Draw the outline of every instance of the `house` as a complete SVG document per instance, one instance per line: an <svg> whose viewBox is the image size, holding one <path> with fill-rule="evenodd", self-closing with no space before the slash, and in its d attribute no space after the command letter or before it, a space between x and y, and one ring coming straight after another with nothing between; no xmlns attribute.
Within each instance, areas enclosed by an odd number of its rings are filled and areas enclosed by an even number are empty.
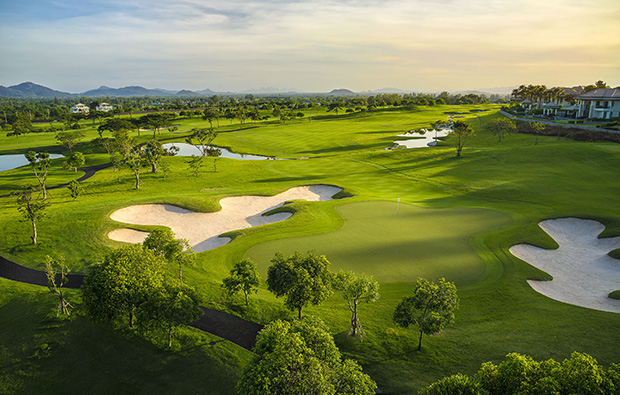
<svg viewBox="0 0 620 395"><path fill-rule="evenodd" d="M75 113L88 114L90 110L88 106L84 104L80 103L76 104L76 106L72 107L71 108L71 113Z"/></svg>
<svg viewBox="0 0 620 395"><path fill-rule="evenodd" d="M620 89L606 89L600 88L582 94L576 97L579 108L576 116L580 118L605 119L620 117Z"/></svg>
<svg viewBox="0 0 620 395"><path fill-rule="evenodd" d="M104 102L102 103L96 107L96 111L107 112L111 111L115 108L109 104Z"/></svg>

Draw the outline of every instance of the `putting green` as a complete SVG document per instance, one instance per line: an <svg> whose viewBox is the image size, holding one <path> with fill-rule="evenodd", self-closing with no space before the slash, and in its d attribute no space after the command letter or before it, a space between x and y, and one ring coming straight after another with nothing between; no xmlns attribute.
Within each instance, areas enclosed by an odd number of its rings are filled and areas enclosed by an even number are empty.
<svg viewBox="0 0 620 395"><path fill-rule="evenodd" d="M466 208L448 209L428 209L401 203L380 201L344 204L336 207L337 212L344 218L345 224L336 231L315 235L269 241L253 247L246 252L245 257L255 260L264 279L275 252L280 251L287 255L297 251L305 252L313 250L329 259L332 271L346 270L373 275L380 282L411 282L420 277L435 279L442 277L461 285L471 282L484 271L484 264L467 241L475 234L501 225L511 221L507 215L490 210Z"/></svg>

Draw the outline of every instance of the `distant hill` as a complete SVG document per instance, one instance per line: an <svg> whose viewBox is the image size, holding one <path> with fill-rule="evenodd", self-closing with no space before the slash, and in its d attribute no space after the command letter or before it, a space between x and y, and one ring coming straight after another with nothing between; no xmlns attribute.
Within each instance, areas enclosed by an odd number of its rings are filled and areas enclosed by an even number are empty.
<svg viewBox="0 0 620 395"><path fill-rule="evenodd" d="M179 96L184 96L189 97L194 96L192 97L201 96L201 94L190 90L181 90L174 95Z"/></svg>
<svg viewBox="0 0 620 395"><path fill-rule="evenodd" d="M19 98L31 98L35 99L48 98L54 98L54 96L61 98L76 97L78 95L65 92L57 91L47 87L30 82L25 82L20 84L8 87L0 86L0 96L4 97Z"/></svg>
<svg viewBox="0 0 620 395"><path fill-rule="evenodd" d="M342 88L340 89L335 89L330 92L329 91L329 95L347 96L350 95L356 95L356 93L348 89L344 89Z"/></svg>
<svg viewBox="0 0 620 395"><path fill-rule="evenodd" d="M195 92L199 94L209 96L215 95L219 94L215 92L210 89L206 89Z"/></svg>
<svg viewBox="0 0 620 395"><path fill-rule="evenodd" d="M83 92L82 95L88 97L102 97L106 96L115 97L130 97L157 96L159 97L164 96L171 96L175 94L161 89L149 89L139 86L130 86L119 88L112 88L105 86L101 86L100 88Z"/></svg>

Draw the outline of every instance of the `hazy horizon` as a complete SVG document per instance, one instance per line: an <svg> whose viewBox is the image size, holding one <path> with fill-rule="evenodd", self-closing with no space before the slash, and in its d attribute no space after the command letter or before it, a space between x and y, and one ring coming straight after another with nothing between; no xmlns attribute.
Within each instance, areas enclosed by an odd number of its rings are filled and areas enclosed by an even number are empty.
<svg viewBox="0 0 620 395"><path fill-rule="evenodd" d="M355 0L335 1L319 0L213 1L127 0L80 1L64 0L33 0L28 2L0 0L3 15L0 69L0 85L9 86L29 81L61 91L79 93L104 85L115 88L134 85L171 90L204 90L240 92L270 87L303 92L328 92L342 87L356 92L392 88L414 92L459 91L533 84L552 86L571 86L603 80L612 86L620 85L620 5L617 0L595 0L586 3L569 0L536 1L532 0L412 0Z"/></svg>

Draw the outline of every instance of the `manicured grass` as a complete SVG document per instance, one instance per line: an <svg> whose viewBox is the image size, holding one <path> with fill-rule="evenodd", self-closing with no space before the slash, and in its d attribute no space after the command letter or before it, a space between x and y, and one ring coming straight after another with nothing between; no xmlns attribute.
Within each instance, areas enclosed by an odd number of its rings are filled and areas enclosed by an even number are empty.
<svg viewBox="0 0 620 395"><path fill-rule="evenodd" d="M610 143L584 143L542 136L536 146L532 135L508 135L501 143L483 127L498 115L493 111L475 114L468 111L482 106L441 106L409 110L399 109L340 116L327 115L285 123L275 122L242 126L222 119L216 143L238 152L290 158L313 157L305 160L248 161L218 159L218 172L212 173L210 163L199 177L193 177L183 158L165 158L171 168L167 176L143 172L141 189L134 191L131 173L124 169L121 183L112 169L103 170L84 183L86 193L73 202L65 189L51 191L49 214L39 225L40 245L29 245L29 224L21 222L14 198L0 199L0 255L38 269L46 255L64 255L74 272L84 272L112 248L123 244L106 239L108 231L123 226L107 218L112 211L132 204L169 203L200 211L218 210L218 198L231 195L276 194L296 185L335 184L354 196L348 199L323 202L292 201L286 208L296 214L284 222L230 233L235 237L231 244L197 255L197 264L183 272L185 281L196 287L207 304L262 323L281 317L294 317L263 285L246 309L239 298L227 299L219 286L235 261L249 255L259 263L263 276L275 251L313 250L330 258L333 268L373 274L381 283L379 302L360 305L360 318L367 333L363 343L346 336L350 312L338 293L322 305L305 308L304 313L318 315L329 324L343 353L360 361L385 393L410 393L448 374L475 372L487 359L499 363L509 351L530 354L536 359L565 359L574 350L591 354L604 364L620 361L620 333L617 329L618 315L570 306L539 295L527 285L526 278L549 278L546 274L511 256L507 248L522 241L550 249L558 245L536 225L542 219L570 216L596 219L607 226L603 236L620 236L620 208L617 204L620 158L618 146ZM153 393L187 392L229 393L249 354L226 342L207 348L200 342L210 336L188 329L175 352L163 352L158 346L130 332L120 332L91 324L82 316L59 324L57 329L40 331L41 322L49 322L54 302L44 289L0 280L1 353L10 357L0 388L9 392L42 392L49 381L57 391L67 381L72 393L78 386L94 393L118 392L122 388L144 388ZM455 323L440 335L425 338L422 352L417 352L417 332L395 327L391 320L394 306L410 292L417 276L456 280L461 303ZM466 143L462 158L457 161L450 137L433 149L383 151L399 133L447 118L446 111L462 111L478 133ZM1 152L23 152L36 147L64 152L48 134L38 134L12 138L0 136ZM36 181L26 168L0 173L0 193L8 192L25 182ZM107 155L87 143L98 134L90 125L82 146L89 164L103 163ZM197 118L180 120L180 132L209 125ZM80 176L56 168L48 185ZM185 134L162 131L158 138L176 137L181 142ZM60 341L68 345L48 351L42 344ZM141 142L153 137L151 132L141 132ZM32 362L35 352L45 356Z"/></svg>
<svg viewBox="0 0 620 395"><path fill-rule="evenodd" d="M331 270L351 270L372 275L381 283L398 282L415 282L418 277L433 279L443 277L460 285L470 283L484 271L484 264L467 241L473 234L510 222L510 218L504 214L478 209L427 209L394 202L373 202L346 203L336 207L336 211L344 218L344 225L336 231L303 237L295 239L280 239L260 244L247 251L246 256L258 262L261 275L265 276L275 250L290 255L296 250L303 252L313 250L328 257L331 263Z"/></svg>

